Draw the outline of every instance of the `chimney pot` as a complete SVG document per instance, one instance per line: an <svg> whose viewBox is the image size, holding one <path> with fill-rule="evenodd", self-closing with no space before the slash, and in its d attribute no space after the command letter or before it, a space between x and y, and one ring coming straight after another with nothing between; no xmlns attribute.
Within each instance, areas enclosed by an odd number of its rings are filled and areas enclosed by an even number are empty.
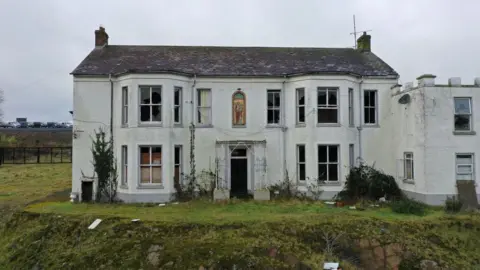
<svg viewBox="0 0 480 270"><path fill-rule="evenodd" d="M476 77L474 80L474 85L478 87L480 87L480 77Z"/></svg>
<svg viewBox="0 0 480 270"><path fill-rule="evenodd" d="M101 25L100 25L98 30L95 30L95 47L97 48L101 48L107 45L108 45L108 39L109 37L105 30L105 28Z"/></svg>
<svg viewBox="0 0 480 270"><path fill-rule="evenodd" d="M451 77L453 78L449 78L448 82L449 86L461 86L461 78L459 77Z"/></svg>
<svg viewBox="0 0 480 270"><path fill-rule="evenodd" d="M435 84L435 80L436 76L432 74L423 74L417 78L418 84L419 87L426 86L434 86Z"/></svg>
<svg viewBox="0 0 480 270"><path fill-rule="evenodd" d="M363 32L363 35L358 38L357 41L357 49L361 52L370 52L371 50L371 37L369 34L368 36L366 32Z"/></svg>

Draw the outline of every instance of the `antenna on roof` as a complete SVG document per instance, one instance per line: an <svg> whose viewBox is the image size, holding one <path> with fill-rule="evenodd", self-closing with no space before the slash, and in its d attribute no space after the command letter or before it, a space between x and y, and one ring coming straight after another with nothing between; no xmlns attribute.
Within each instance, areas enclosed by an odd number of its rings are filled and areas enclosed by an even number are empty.
<svg viewBox="0 0 480 270"><path fill-rule="evenodd" d="M359 33L366 32L364 33L368 32L371 32L372 30L357 31L356 28L355 14L354 16L353 14L353 24L354 32L350 33L350 35L354 35L354 47L356 50L357 46L357 34Z"/></svg>

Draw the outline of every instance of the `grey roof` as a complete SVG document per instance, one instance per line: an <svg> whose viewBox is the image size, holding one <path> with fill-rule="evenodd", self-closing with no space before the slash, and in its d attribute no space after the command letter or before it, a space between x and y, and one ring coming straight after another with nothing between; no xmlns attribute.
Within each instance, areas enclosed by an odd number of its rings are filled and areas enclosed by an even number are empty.
<svg viewBox="0 0 480 270"><path fill-rule="evenodd" d="M361 52L352 48L325 48L273 47L227 47L205 46L142 46L120 45L108 45L102 48L95 48L90 53L71 74L76 75L101 75L129 73L177 73L201 76L277 76L307 74L350 74L366 76L398 76L397 72L372 52Z"/></svg>

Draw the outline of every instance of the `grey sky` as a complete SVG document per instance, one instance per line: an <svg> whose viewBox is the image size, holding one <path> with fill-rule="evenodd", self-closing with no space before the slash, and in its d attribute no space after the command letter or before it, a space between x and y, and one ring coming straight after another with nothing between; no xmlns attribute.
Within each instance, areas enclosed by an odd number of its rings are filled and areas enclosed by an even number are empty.
<svg viewBox="0 0 480 270"><path fill-rule="evenodd" d="M437 74L437 81L445 83L449 77L462 77L462 83L472 83L475 76L480 76L480 56L478 49L480 38L476 26L480 25L480 2L473 0L458 1L438 0L408 0L396 1L374 0L355 1L289 0L210 0L104 1L84 0L80 1L50 0L35 1L19 0L0 0L0 88L5 91L4 118L9 121L21 116L28 117L30 121L62 121L71 119L68 113L72 106L72 78L69 74L94 47L94 31L102 23L110 37L110 44L206 45L346 47L353 46L353 38L349 33L353 31L352 15L356 14L357 30L372 29L372 50L400 74L402 83L415 80L418 75L429 73Z"/></svg>

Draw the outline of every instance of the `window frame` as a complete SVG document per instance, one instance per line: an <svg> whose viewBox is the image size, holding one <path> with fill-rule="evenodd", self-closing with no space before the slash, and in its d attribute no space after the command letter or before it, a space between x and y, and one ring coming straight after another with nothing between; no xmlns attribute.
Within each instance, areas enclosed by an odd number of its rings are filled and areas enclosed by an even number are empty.
<svg viewBox="0 0 480 270"><path fill-rule="evenodd" d="M174 171L174 184L176 180L175 177L175 170L178 165L179 171L179 177L178 182L181 184L183 184L183 179L182 175L183 171L183 145L175 144L177 145L174 145L173 157ZM176 154L176 149L179 149L179 155L180 155L179 159L179 163L176 163L176 159L175 152Z"/></svg>
<svg viewBox="0 0 480 270"><path fill-rule="evenodd" d="M164 99L163 90L163 86L161 85L139 85L138 88L138 100L137 104L138 108L138 121L140 125L149 126L161 126L163 123L164 114L163 111L163 103ZM142 104L141 95L141 89L143 88L147 88L148 86L150 93L150 104ZM158 104L151 103L152 89L154 88L160 88L160 103ZM141 110L142 106L149 106L150 108L150 120L148 121L142 121L141 118ZM161 115L161 120L159 121L152 121L152 108L155 106L160 106L159 111Z"/></svg>
<svg viewBox="0 0 480 270"><path fill-rule="evenodd" d="M354 168L355 166L355 148L354 144L349 144L349 164L350 168Z"/></svg>
<svg viewBox="0 0 480 270"><path fill-rule="evenodd" d="M181 126L183 123L183 88L178 86L174 86L173 106L173 121L174 125L179 126ZM179 95L179 104L175 104L175 95L178 91ZM176 110L178 107L178 121L175 120L175 116Z"/></svg>
<svg viewBox="0 0 480 270"><path fill-rule="evenodd" d="M297 171L296 169L297 182L302 185L306 183L307 175L306 159L307 157L306 151L307 149L306 144L296 144L296 165ZM303 165L304 167L305 175L305 179L300 179L300 166ZM304 162L300 161L300 147L303 147L304 157L303 156Z"/></svg>
<svg viewBox="0 0 480 270"><path fill-rule="evenodd" d="M138 187L141 188L163 188L164 182L164 168L163 170L164 155L163 146L161 145L152 145L148 144L146 145L138 145L137 150L138 148L138 163L137 167L138 169ZM161 163L159 164L152 164L152 148L160 148L161 154ZM148 183L142 183L141 180L141 168L143 167L149 167L150 169L150 182ZM159 183L152 183L153 178L152 177L152 168L154 168L155 167L159 167L161 172L160 176L161 178L161 182ZM150 164L143 164L142 161L142 155L141 148L149 148L149 160Z"/></svg>
<svg viewBox="0 0 480 270"><path fill-rule="evenodd" d="M409 181L414 181L415 177L414 162L414 153L412 152L404 152L403 155L403 176L404 180ZM407 168L407 161L411 161L411 178L408 177ZM410 157L407 156L410 155Z"/></svg>
<svg viewBox="0 0 480 270"><path fill-rule="evenodd" d="M341 180L341 168L340 170L341 162L341 154L340 145L338 144L317 144L317 158L317 176L319 181L326 183L336 183L340 184L341 183L340 178ZM328 166L332 164L336 164L337 166L337 180L330 180L329 177L329 173ZM327 158L326 162L321 162L318 160L319 148L322 146L326 146L327 152ZM329 151L330 147L337 147L337 161L335 162L330 162L329 159ZM320 166L318 165L327 165L327 173L326 180L320 180L320 176L318 167Z"/></svg>
<svg viewBox="0 0 480 270"><path fill-rule="evenodd" d="M301 126L306 126L306 92L305 88L301 87L303 88L297 88L295 89L296 101L296 125ZM304 99L303 104L299 104L300 99L299 98L299 92L303 92L303 97ZM300 121L300 109L303 109L303 117L304 117L303 121Z"/></svg>
<svg viewBox="0 0 480 270"><path fill-rule="evenodd" d="M266 118L267 126L280 126L282 123L282 93L281 95L282 91L281 89L267 89L266 94L266 103L267 107L266 114ZM269 123L268 120L268 114L270 110L274 110L275 112L277 109L279 114L278 123ZM279 98L279 102L278 106L269 106L268 101L269 95L271 94L278 94Z"/></svg>
<svg viewBox="0 0 480 270"><path fill-rule="evenodd" d="M455 180L458 181L475 181L475 155L474 153L466 152L468 153L461 152L459 153L455 153ZM458 156L470 156L471 160L471 163L469 164L459 164L457 160L458 158ZM459 172L458 168L461 166L470 166L471 168L471 173L459 173ZM472 180L471 178L470 180L458 179L459 178L458 176L460 175L471 175Z"/></svg>
<svg viewBox="0 0 480 270"><path fill-rule="evenodd" d="M350 127L354 127L355 126L355 122L354 103L354 92L353 88L348 88L348 109L349 125Z"/></svg>
<svg viewBox="0 0 480 270"><path fill-rule="evenodd" d="M378 113L379 107L378 90L372 89L365 89L363 92L363 109L363 125L366 126L378 126L379 124L379 111ZM370 109L372 108L374 109L375 121L374 123L368 123L367 124L366 119L367 121L365 111L366 109ZM366 94L368 93L373 93L374 95L375 104L374 106L368 105L366 107L365 102Z"/></svg>
<svg viewBox="0 0 480 270"><path fill-rule="evenodd" d="M121 185L119 186L124 187L128 187L128 146L126 145L122 145L121 148Z"/></svg>
<svg viewBox="0 0 480 270"><path fill-rule="evenodd" d="M473 130L473 110L472 105L473 105L472 101L472 97L466 96L455 96L453 102L454 113L453 122L453 128L454 132L463 133L461 132L466 132L466 133L474 131ZM464 130L456 129L455 124L455 118L457 115L468 116L469 120L469 128L468 130ZM457 113L456 108L456 100L459 99L467 99L469 103L469 112L468 114L462 113Z"/></svg>
<svg viewBox="0 0 480 270"><path fill-rule="evenodd" d="M124 127L128 126L128 107L129 103L128 94L128 86L123 86L122 89L122 93L121 100L122 98L121 117L121 126Z"/></svg>
<svg viewBox="0 0 480 270"><path fill-rule="evenodd" d="M336 126L340 124L340 91L339 87L317 87L316 96L316 106L317 104L316 111L317 115L316 122L318 126L327 126L331 125ZM337 116L337 121L335 122L330 123L326 122L319 122L318 116L320 112L320 110L336 110ZM321 106L318 102L318 93L321 92L326 92L326 104L322 105ZM328 97L329 92L335 92L336 94L336 105L332 106L329 104Z"/></svg>
<svg viewBox="0 0 480 270"><path fill-rule="evenodd" d="M198 128L199 127L210 127L213 125L213 121L212 116L213 118L212 107L213 107L212 100L212 96L213 94L211 89L209 88L197 88L196 91L195 103L196 111L195 115L196 117L195 121ZM199 103L200 105L199 95L201 91L206 91L209 93L208 97L210 106L200 106ZM208 109L209 107L209 118L210 122L208 123L200 123L200 118L199 120L200 113L200 109Z"/></svg>

